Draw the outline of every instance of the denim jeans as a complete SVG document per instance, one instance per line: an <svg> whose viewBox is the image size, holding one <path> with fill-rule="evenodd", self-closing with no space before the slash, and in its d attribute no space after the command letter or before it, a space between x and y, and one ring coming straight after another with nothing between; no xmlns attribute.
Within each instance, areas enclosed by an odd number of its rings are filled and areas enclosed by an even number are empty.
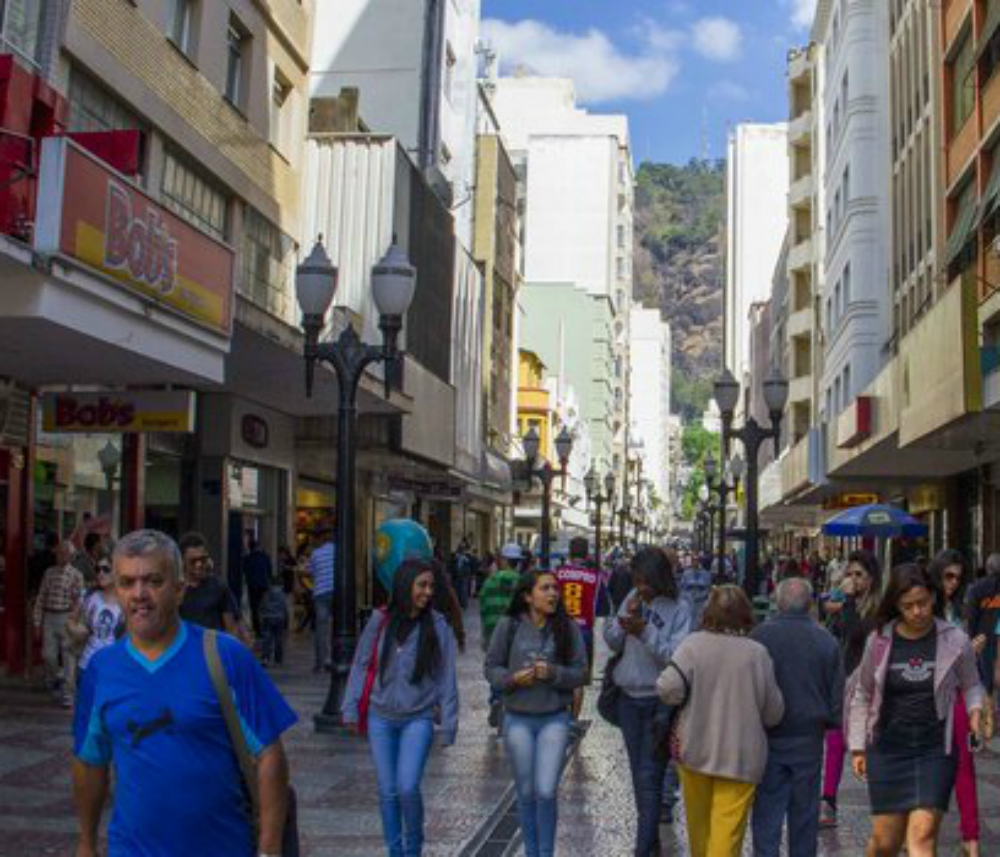
<svg viewBox="0 0 1000 857"><path fill-rule="evenodd" d="M656 747L656 724L665 722L669 710L655 697L634 698L623 692L619 696L619 721L628 756L637 814L637 832L634 853L637 857L645 857L658 852L660 807L663 800L666 764Z"/></svg>
<svg viewBox="0 0 1000 857"><path fill-rule="evenodd" d="M506 711L504 723L504 742L513 773L518 802L518 813L523 836L526 857L550 857L554 856L557 822L557 791L564 765L570 734L571 716L566 710L550 714L532 715Z"/></svg>
<svg viewBox="0 0 1000 857"><path fill-rule="evenodd" d="M321 670L331 664L331 632L333 597L333 592L314 597L315 623L314 641L315 649L314 669Z"/></svg>
<svg viewBox="0 0 1000 857"><path fill-rule="evenodd" d="M377 776L380 810L385 841L390 857L419 857L423 847L424 811L420 785L426 763L434 739L434 723L430 717L398 721L385 720L371 711L369 715L368 736Z"/></svg>
<svg viewBox="0 0 1000 857"><path fill-rule="evenodd" d="M751 822L754 857L777 857L781 852L782 830L787 814L788 836L788 857L816 857L818 845L820 788L822 757L786 759L772 754L768 761L762 782L757 787Z"/></svg>

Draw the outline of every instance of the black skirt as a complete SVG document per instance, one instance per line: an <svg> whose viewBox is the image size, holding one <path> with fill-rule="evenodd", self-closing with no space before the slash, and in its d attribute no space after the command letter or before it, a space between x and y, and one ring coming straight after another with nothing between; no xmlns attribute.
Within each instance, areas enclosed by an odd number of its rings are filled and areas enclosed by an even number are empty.
<svg viewBox="0 0 1000 857"><path fill-rule="evenodd" d="M937 810L947 812L957 773L957 753L945 754L943 734L938 733L939 740L927 740L927 732L908 735L897 724L890 735L882 735L867 752L867 776L872 815L902 814L919 809Z"/></svg>

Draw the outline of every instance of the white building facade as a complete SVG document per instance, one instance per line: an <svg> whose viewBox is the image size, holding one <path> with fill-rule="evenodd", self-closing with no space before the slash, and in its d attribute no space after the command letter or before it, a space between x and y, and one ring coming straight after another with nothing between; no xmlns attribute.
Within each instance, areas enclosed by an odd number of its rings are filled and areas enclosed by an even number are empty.
<svg viewBox="0 0 1000 857"><path fill-rule="evenodd" d="M890 298L888 258L890 213L889 204L890 147L888 133L888 4L874 0L836 5L814 34L822 44L826 83L823 93L825 168L823 177L825 242L821 299L824 340L823 372L820 383L821 411L828 420L840 413L874 379L886 361L890 327Z"/></svg>
<svg viewBox="0 0 1000 857"><path fill-rule="evenodd" d="M766 124L738 124L730 135L727 150L727 222L724 309L724 364L742 383L749 369L749 314L751 305L768 299L773 275L781 250L787 227L787 198L789 183L786 123Z"/></svg>
<svg viewBox="0 0 1000 857"><path fill-rule="evenodd" d="M558 78L503 77L491 82L492 101L504 138L521 175L524 192L523 228L524 232L523 280L531 284L568 284L592 298L605 300L611 307L614 366L612 378L594 376L587 389L579 389L581 412L590 425L594 455L617 470L623 465L628 405L629 319L632 291L633 176L627 117L616 115L593 115L577 107L572 81ZM574 331L566 344L567 355L572 358L574 336L605 336L596 328L592 331ZM555 332L560 319L552 319Z"/></svg>
<svg viewBox="0 0 1000 857"><path fill-rule="evenodd" d="M632 430L643 442L645 463L644 472L648 474L660 499L669 498L670 475L670 438L669 425L671 384L671 333L669 325L663 321L659 310L637 306L632 309L630 320L630 411Z"/></svg>

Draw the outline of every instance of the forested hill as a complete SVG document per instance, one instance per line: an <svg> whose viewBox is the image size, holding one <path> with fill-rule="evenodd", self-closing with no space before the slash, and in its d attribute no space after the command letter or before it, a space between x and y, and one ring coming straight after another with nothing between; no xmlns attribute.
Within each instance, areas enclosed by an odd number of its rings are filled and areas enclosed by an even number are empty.
<svg viewBox="0 0 1000 857"><path fill-rule="evenodd" d="M673 389L675 409L688 421L699 418L711 392L711 380L719 371L722 336L722 254L720 245L725 215L725 161L692 160L684 166L643 162L637 174L634 253L635 299L647 306L658 306L672 328L674 357Z"/></svg>

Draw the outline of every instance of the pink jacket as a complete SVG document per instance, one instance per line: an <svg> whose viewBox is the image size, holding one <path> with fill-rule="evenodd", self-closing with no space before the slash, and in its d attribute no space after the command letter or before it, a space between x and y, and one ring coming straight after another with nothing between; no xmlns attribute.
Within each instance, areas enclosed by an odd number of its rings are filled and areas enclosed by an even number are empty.
<svg viewBox="0 0 1000 857"><path fill-rule="evenodd" d="M946 754L951 752L954 703L959 690L963 692L969 712L982 708L985 692L980 683L976 660L970 641L964 632L947 622L936 618L937 648L934 682L935 702L939 719L947 721L945 730ZM874 742L874 731L880 716L893 634L896 623L892 622L879 632L873 632L868 638L861 663L852 679L852 691L848 703L848 745L852 752L862 752Z"/></svg>

